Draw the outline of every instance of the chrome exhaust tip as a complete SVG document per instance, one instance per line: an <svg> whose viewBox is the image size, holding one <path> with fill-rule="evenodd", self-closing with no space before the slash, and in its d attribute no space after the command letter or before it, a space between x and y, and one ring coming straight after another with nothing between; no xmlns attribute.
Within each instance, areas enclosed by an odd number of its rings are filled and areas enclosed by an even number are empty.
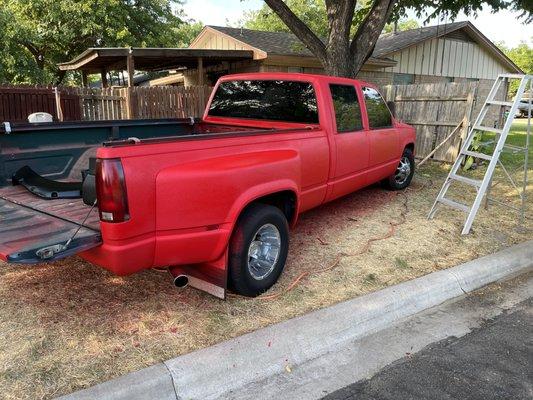
<svg viewBox="0 0 533 400"><path fill-rule="evenodd" d="M179 288L183 288L187 287L189 283L189 279L187 275L177 275L174 279L174 285Z"/></svg>

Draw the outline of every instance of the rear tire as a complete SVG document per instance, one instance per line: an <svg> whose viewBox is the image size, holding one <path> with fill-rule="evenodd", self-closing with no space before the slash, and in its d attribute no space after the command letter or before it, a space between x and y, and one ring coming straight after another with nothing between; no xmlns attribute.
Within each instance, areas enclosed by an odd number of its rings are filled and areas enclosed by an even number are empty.
<svg viewBox="0 0 533 400"><path fill-rule="evenodd" d="M235 229L230 240L229 249L229 285L232 290L243 296L254 297L263 293L276 283L284 268L288 252L289 242L289 229L286 217L279 209L273 206L258 203L248 206L239 218Z"/></svg>
<svg viewBox="0 0 533 400"><path fill-rule="evenodd" d="M413 152L410 148L405 148L397 168L394 173L386 179L383 182L386 188L390 190L400 190L404 189L409 186L412 180L414 174L415 168L415 162Z"/></svg>

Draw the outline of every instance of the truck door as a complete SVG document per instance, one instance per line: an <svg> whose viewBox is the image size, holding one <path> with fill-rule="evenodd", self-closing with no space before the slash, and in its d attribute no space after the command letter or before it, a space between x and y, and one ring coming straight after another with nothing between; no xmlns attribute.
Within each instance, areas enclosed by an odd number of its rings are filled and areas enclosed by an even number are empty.
<svg viewBox="0 0 533 400"><path fill-rule="evenodd" d="M357 90L353 84L329 84L332 100L333 110L335 117L335 131L333 135L335 146L336 165L332 181L332 190L328 200L339 197L365 186L366 182L365 171L368 166L369 153L368 148L368 135L363 126L361 107Z"/></svg>
<svg viewBox="0 0 533 400"><path fill-rule="evenodd" d="M383 98L377 90L371 87L362 87L362 91L364 96L368 123L369 147L369 180L374 181L389 175L394 172L399 158L399 136L397 131L394 127L391 113Z"/></svg>

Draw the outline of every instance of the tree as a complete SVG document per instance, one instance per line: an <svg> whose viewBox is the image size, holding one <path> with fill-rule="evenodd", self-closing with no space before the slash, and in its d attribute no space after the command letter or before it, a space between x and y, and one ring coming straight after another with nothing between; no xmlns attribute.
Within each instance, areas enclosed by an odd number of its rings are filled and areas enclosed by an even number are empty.
<svg viewBox="0 0 533 400"><path fill-rule="evenodd" d="M398 31L402 31L414 29L419 28L420 26L416 20L412 19L401 19L403 20L395 21L396 22L386 24L383 30L384 33L392 33L395 28L395 24Z"/></svg>
<svg viewBox="0 0 533 400"><path fill-rule="evenodd" d="M0 61L2 68L0 79L14 83L60 83L63 79L66 72L58 70L57 63L67 61L84 51L89 47L116 47L133 46L176 47L180 41L180 29L183 24L181 12L172 11L183 3L179 0L0 0L0 22L3 36L0 43Z"/></svg>
<svg viewBox="0 0 533 400"><path fill-rule="evenodd" d="M511 48L507 47L503 42L496 43L499 48L520 68L527 74L533 74L533 47L531 47L523 40L518 46ZM518 89L519 82L516 80L512 80L510 83L510 92L514 95Z"/></svg>
<svg viewBox="0 0 533 400"><path fill-rule="evenodd" d="M325 0L323 6L324 14L327 21L326 33L320 24L316 27L310 22L309 11L318 11L321 7L316 0L310 2L308 8L301 0L265 0L266 4L321 62L328 74L338 76L354 77L372 53L377 41L387 22L404 17L407 9L412 9L420 16L424 15L428 20L445 13L452 21L462 10L466 15L475 14L487 5L495 12L504 9L519 10L525 22L533 22L533 3L529 0L474 0L468 1L438 0L342 0Z"/></svg>

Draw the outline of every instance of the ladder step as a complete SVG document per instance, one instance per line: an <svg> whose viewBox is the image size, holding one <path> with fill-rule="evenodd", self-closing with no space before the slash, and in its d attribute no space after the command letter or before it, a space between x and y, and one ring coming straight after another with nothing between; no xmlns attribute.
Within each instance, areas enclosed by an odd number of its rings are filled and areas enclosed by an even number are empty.
<svg viewBox="0 0 533 400"><path fill-rule="evenodd" d="M482 181L469 178L459 175L455 174L451 174L449 178L466 184L477 187L480 187L482 183Z"/></svg>
<svg viewBox="0 0 533 400"><path fill-rule="evenodd" d="M527 75L517 74L500 74L497 79L503 78L518 79L522 79L526 77L527 77Z"/></svg>
<svg viewBox="0 0 533 400"><path fill-rule="evenodd" d="M477 158L483 159L488 161L492 160L492 155L490 155L478 152L467 150L468 151L463 151L463 154L469 156L471 156Z"/></svg>
<svg viewBox="0 0 533 400"><path fill-rule="evenodd" d="M496 143L496 141L494 140L487 140L489 141L480 142L477 144L481 147L484 147L492 145Z"/></svg>
<svg viewBox="0 0 533 400"><path fill-rule="evenodd" d="M527 147L523 147L509 144L504 144L504 149L507 149L513 152L526 151L527 149Z"/></svg>
<svg viewBox="0 0 533 400"><path fill-rule="evenodd" d="M487 101L487 103L493 105L506 106L511 107L513 104L513 102L502 101L490 100L492 101Z"/></svg>
<svg viewBox="0 0 533 400"><path fill-rule="evenodd" d="M458 209L467 213L471 212L470 211L470 207L462 203L457 202L449 199L447 198L442 198L437 200L439 201L439 202L448 206Z"/></svg>
<svg viewBox="0 0 533 400"><path fill-rule="evenodd" d="M475 128L473 129L479 130L491 132L495 133L499 133L499 134L503 133L503 129L496 128L492 127L487 127L478 125L473 127Z"/></svg>

